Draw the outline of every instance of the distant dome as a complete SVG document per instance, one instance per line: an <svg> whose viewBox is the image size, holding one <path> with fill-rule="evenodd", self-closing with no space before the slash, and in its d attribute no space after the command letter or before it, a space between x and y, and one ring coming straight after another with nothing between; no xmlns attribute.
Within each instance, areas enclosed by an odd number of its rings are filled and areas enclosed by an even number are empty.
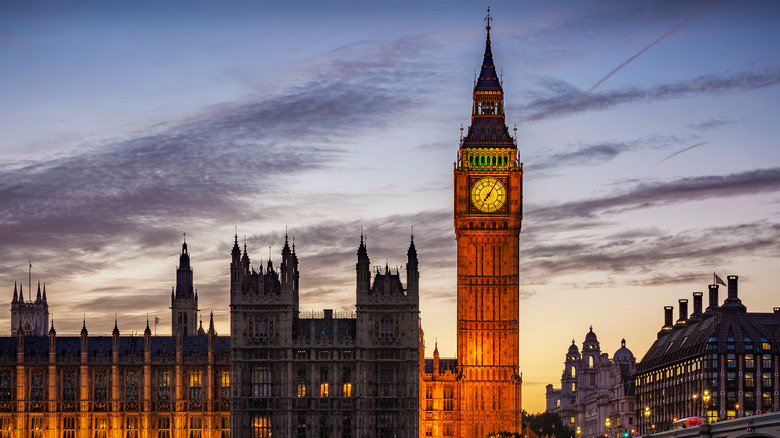
<svg viewBox="0 0 780 438"><path fill-rule="evenodd" d="M568 351L569 354L575 353L579 353L579 350L573 339L572 342L572 343L569 348Z"/></svg>
<svg viewBox="0 0 780 438"><path fill-rule="evenodd" d="M586 335L585 340L586 343L591 342L598 342L596 334L593 332L592 327L591 325L589 331Z"/></svg>
<svg viewBox="0 0 780 438"><path fill-rule="evenodd" d="M616 351L613 356L613 361L617 363L631 363L634 359L634 355L630 350L625 347L626 342L625 339L622 339L621 344L621 348Z"/></svg>

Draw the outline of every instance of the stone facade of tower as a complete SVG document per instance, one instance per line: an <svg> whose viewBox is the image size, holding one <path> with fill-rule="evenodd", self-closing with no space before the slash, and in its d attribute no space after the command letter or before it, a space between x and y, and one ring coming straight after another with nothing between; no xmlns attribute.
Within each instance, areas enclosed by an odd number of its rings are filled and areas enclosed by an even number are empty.
<svg viewBox="0 0 780 438"><path fill-rule="evenodd" d="M252 268L245 246L243 255L236 240L232 253L230 298L231 320L232 429L235 437L418 437L418 374L419 276L417 255L413 240L407 252L406 289L402 285L400 273L387 267L372 272L366 247L361 236L356 265L356 312L335 312L330 309L313 313L299 311L299 276L297 255L285 239L281 263L277 268L269 261L265 267Z"/></svg>
<svg viewBox="0 0 780 438"><path fill-rule="evenodd" d="M174 335L180 332L186 335L195 335L197 325L198 299L197 292L194 288L193 277L193 272L190 263L190 259L186 242L183 242L180 260L176 275L176 285L171 294L171 305L173 332Z"/></svg>
<svg viewBox="0 0 780 438"><path fill-rule="evenodd" d="M488 24L485 51L480 74L474 85L471 124L460 145L454 172L454 222L457 245L457 387L454 391L457 397L452 405L441 400L432 402L433 409L429 410L425 402L421 402L421 436L447 436L453 423L457 437L481 437L498 431L521 432L521 376L519 372L519 238L522 218L522 165L519 161L517 146L505 123L503 89L494 65ZM432 397L437 397L436 383L442 371L429 366L427 359L421 368L421 380L426 387L420 391L425 397L433 387ZM444 416L437 414L437 406L452 407L452 412Z"/></svg>
<svg viewBox="0 0 780 438"><path fill-rule="evenodd" d="M23 286L19 286L19 292L17 295L17 284L14 285L14 292L11 304L11 329L12 335L16 335L19 329L23 330L26 335L45 336L49 327L49 311L47 302L45 284L42 292L40 283L39 282L36 298L32 300L32 292L30 289L30 300L25 300Z"/></svg>

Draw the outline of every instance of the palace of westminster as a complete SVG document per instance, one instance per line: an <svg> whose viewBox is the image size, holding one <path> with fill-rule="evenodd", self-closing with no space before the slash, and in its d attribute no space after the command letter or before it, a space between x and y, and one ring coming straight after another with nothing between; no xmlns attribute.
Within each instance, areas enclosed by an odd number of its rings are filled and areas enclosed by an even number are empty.
<svg viewBox="0 0 780 438"><path fill-rule="evenodd" d="M111 336L90 336L85 320L80 336L58 336L50 320L45 286L34 292L14 284L10 337L0 337L0 438L178 438L343 437L366 438L483 437L498 431L521 432L522 378L519 367L519 236L522 219L522 168L516 142L505 125L503 88L493 61L488 14L486 46L480 72L474 83L471 123L460 143L454 168L454 226L457 243L457 358L440 359L437 347L427 359L419 311L420 269L413 235L408 246L404 283L400 270L372 269L362 233L357 250L355 312L300 312L298 257L285 236L280 263L252 268L246 245L240 249L236 235L231 255L229 292L230 335L217 335L212 314L207 329L197 325L199 309L187 244L183 243L171 298L172 335L153 335L148 323L142 336L121 335L116 322ZM616 435L616 431L650 432L650 425L669 426L675 418L701 413L712 421L779 409L780 307L772 313L748 313L737 295L737 276L730 276L726 304L717 305L717 284L710 288L710 306L702 310L701 293L694 293L694 313L687 315L687 300L680 300L680 319L673 323L670 306L658 338L639 365L625 345L611 359L601 351L594 331L587 333L581 354L573 341L566 355L560 389L547 388L548 411L559 413L579 438Z"/></svg>

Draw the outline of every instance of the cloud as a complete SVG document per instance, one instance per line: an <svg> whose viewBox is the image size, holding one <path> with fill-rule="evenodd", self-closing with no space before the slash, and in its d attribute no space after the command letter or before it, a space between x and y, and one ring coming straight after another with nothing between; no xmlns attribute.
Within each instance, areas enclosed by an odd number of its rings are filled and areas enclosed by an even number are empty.
<svg viewBox="0 0 780 438"><path fill-rule="evenodd" d="M725 126L740 123L736 120L731 120L723 118L712 118L701 122L689 124L688 127L695 130L705 131L714 129Z"/></svg>
<svg viewBox="0 0 780 438"><path fill-rule="evenodd" d="M306 172L332 166L350 152L341 145L353 138L407 116L402 110L424 95L421 78L435 75L434 67L417 64L410 52L425 46L424 41L415 46L399 40L386 45L369 42L341 50L340 57L309 66L315 72L313 80L280 89L272 96L257 96L203 109L200 114L182 121L163 123L146 131L122 135L56 156L13 162L0 162L0 266L15 263L21 258L17 248L42 253L40 262L49 262L48 254L65 264L72 274L100 269L102 261L91 256L106 253L106 246L125 242L127 251L140 250L179 238L175 225L185 221L193 228L209 229L215 225L262 219L267 213L264 203L285 197L284 181ZM72 263L61 260L65 254Z"/></svg>
<svg viewBox="0 0 780 438"><path fill-rule="evenodd" d="M640 183L624 193L606 197L582 200L549 207L540 207L527 212L538 220L558 220L564 218L602 216L635 209L674 204L686 201L720 197L747 195L763 192L773 192L780 191L780 168L767 168L726 175L718 175L682 178L674 181Z"/></svg>
<svg viewBox="0 0 780 438"><path fill-rule="evenodd" d="M621 236L579 236L561 244L555 239L548 240L540 239L527 243L522 251L521 272L528 273L523 278L524 286L550 284L559 278L574 274L580 277L593 271L605 276L620 275L620 284L647 285L677 284L689 281L695 268L702 269L695 281L701 281L701 274L711 272L711 267L742 256L754 256L761 254L775 257L780 254L780 223L759 221L751 223L724 227L712 227L672 234L658 230L649 237L644 229L635 236L625 233ZM603 287L605 282L577 283L578 288ZM606 284L614 286L614 281L608 280ZM677 272L684 266L683 271Z"/></svg>
<svg viewBox="0 0 780 438"><path fill-rule="evenodd" d="M570 84L555 78L544 78L539 83L542 89L531 93L535 100L521 108L523 120L529 121L553 118L581 112L610 109L621 104L683 98L705 94L722 94L760 89L780 83L780 69L766 69L758 71L744 71L726 75L709 74L678 82L659 84L649 88L635 87L595 92L580 100L583 92Z"/></svg>

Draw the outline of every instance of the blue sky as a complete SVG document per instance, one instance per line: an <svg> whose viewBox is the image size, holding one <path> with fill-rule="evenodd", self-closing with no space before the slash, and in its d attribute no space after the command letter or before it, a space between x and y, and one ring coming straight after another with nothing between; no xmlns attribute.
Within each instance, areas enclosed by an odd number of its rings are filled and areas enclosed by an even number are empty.
<svg viewBox="0 0 780 438"><path fill-rule="evenodd" d="M373 265L403 266L412 225L420 257L422 319L430 354L435 338L443 355L455 355L455 244L452 223L452 173L461 127L469 122L473 76L484 51L483 2L399 2L294 2L284 5L243 2L25 3L0 6L0 279L10 299L14 281L26 282L28 261L33 262L32 282L45 281L58 333L77 333L84 313L91 333L110 332L116 313L123 333L143 330L147 313L161 318L160 333L170 329L169 301L182 235L186 231L203 313L214 311L218 332L228 333L227 270L235 226L255 266L271 257L277 265L285 228L294 236L301 265L302 309L351 309L354 303L354 262L362 226ZM559 382L563 357L573 337L579 345L591 324L610 355L619 348L621 337L640 359L663 322L663 308L706 288L714 272L739 275L743 301L752 311L772 311L780 280L780 151L778 147L780 7L775 1L492 2L494 60L503 73L508 125L517 127L519 150L525 165L524 224L521 240L521 366L525 379L525 407L530 411L542 411L544 384Z"/></svg>

